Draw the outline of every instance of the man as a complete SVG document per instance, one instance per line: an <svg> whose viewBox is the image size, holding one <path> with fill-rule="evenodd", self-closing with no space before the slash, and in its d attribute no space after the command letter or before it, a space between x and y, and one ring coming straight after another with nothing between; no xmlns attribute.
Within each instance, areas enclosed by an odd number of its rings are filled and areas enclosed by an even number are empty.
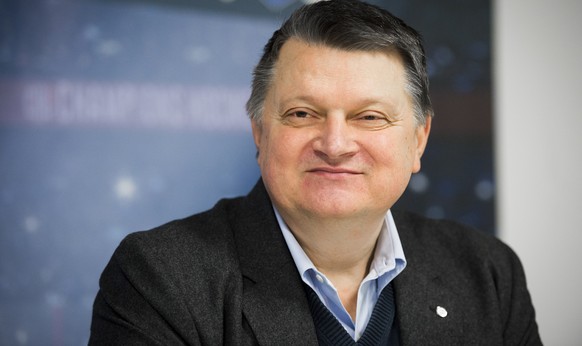
<svg viewBox="0 0 582 346"><path fill-rule="evenodd" d="M129 235L118 248L103 274L94 307L91 344L175 344L348 345L357 343L368 345L541 345L521 264L514 253L500 241L451 222L430 220L414 215L390 211L405 189L412 174L420 170L420 161L428 139L432 118L424 53L418 33L387 12L357 1L333 0L302 7L272 36L254 73L252 94L247 104L262 178L247 197L221 201L210 211L164 225L155 230Z"/></svg>

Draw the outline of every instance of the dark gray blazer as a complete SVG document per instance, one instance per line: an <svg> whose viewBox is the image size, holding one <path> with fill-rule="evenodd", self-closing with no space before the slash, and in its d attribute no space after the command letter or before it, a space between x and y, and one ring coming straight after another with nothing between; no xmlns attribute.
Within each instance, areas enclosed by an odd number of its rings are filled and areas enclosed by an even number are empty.
<svg viewBox="0 0 582 346"><path fill-rule="evenodd" d="M131 234L121 243L102 274L99 291L94 304L90 345L248 345L317 345L316 336L302 282L279 228L263 183L259 182L247 197L219 201L210 211L169 223L151 231ZM407 267L394 281L397 308L396 315L403 345L541 345L536 322L522 267L516 255L505 245L496 239L451 222L429 220L416 215L393 212L408 263ZM434 313L437 306L443 306L448 313L445 318Z"/></svg>

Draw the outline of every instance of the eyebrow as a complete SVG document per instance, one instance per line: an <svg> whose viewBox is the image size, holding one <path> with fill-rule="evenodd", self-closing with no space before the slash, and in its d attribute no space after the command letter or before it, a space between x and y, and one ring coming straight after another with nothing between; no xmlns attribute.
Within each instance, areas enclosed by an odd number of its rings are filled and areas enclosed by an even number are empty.
<svg viewBox="0 0 582 346"><path fill-rule="evenodd" d="M389 100L380 100L376 98L371 97L369 98L365 98L361 100L357 101L357 108L364 108L372 106L380 106L388 110L392 110L400 108L398 103L393 101L393 97ZM317 106L319 103L316 98L310 95L300 95L284 99L278 103L278 109L285 108L285 104L286 105L293 102L304 102L311 105Z"/></svg>

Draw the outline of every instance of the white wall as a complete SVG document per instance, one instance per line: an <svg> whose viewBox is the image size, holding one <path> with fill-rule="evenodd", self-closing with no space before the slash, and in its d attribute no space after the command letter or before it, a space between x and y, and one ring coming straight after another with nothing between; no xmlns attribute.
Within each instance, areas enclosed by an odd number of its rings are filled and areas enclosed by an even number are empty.
<svg viewBox="0 0 582 346"><path fill-rule="evenodd" d="M582 345L582 72L582 0L494 0L494 70L497 191L498 219L501 238L511 245L521 258L525 267L543 342L547 345Z"/></svg>

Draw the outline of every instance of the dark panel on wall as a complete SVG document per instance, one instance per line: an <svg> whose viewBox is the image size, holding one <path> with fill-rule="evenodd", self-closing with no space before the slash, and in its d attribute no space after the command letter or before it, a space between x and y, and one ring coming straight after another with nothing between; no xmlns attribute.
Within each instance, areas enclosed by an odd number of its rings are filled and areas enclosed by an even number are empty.
<svg viewBox="0 0 582 346"><path fill-rule="evenodd" d="M248 97L251 71L271 33L300 2L293 0L159 0L139 1L17 0L0 2L0 204L0 345L74 345L87 343L92 302L98 286L98 276L120 240L129 232L146 229L211 207L219 198L245 194L259 176L244 103ZM397 0L373 2L389 9L420 30L425 36L436 116L421 174L414 176L409 188L397 206L437 218L446 217L468 223L486 232L495 232L494 208L495 192L492 162L490 66L490 1L459 1Z"/></svg>

